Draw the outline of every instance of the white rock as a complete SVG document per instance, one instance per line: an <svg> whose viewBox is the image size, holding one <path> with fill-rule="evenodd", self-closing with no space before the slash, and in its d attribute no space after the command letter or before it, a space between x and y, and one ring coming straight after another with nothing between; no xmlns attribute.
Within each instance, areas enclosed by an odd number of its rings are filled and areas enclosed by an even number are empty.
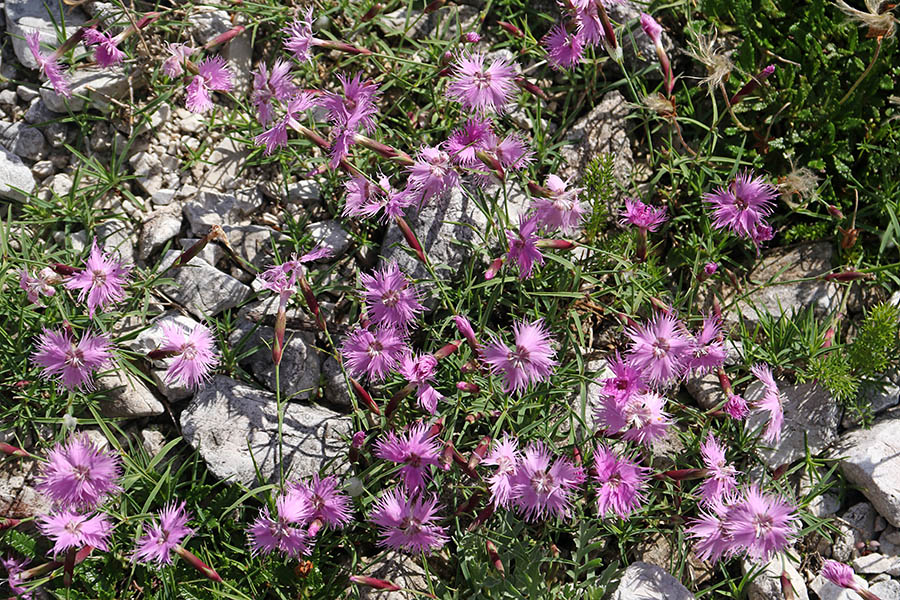
<svg viewBox="0 0 900 600"><path fill-rule="evenodd" d="M179 206L175 205L153 212L143 225L139 242L139 255L140 260L146 260L180 232L182 220L182 214Z"/></svg>
<svg viewBox="0 0 900 600"><path fill-rule="evenodd" d="M34 161L39 160L47 154L48 146L43 134L37 129L20 122L14 123L0 121L0 141L16 155Z"/></svg>
<svg viewBox="0 0 900 600"><path fill-rule="evenodd" d="M783 554L778 554L765 564L755 578L747 586L749 600L783 600L784 596L781 581L782 573L786 573L795 593L795 600L808 600L808 594L805 581L797 569L797 565ZM742 559L741 563L743 574L760 569L758 565Z"/></svg>
<svg viewBox="0 0 900 600"><path fill-rule="evenodd" d="M319 385L321 370L321 360L315 348L315 336L308 332L286 330L285 346L280 367L280 385L283 398L298 399L307 399L316 395ZM266 326L260 326L254 330L254 325L246 321L240 321L229 341L233 349L240 347L243 353L256 347L260 349L245 358L242 362L256 378L271 391L275 391L276 377L271 348L274 338L274 328Z"/></svg>
<svg viewBox="0 0 900 600"><path fill-rule="evenodd" d="M198 257L194 257L186 265L172 269L166 275L174 280L174 285L163 286L162 291L170 296L177 302L198 317L213 316L226 309L236 307L249 297L251 289L239 281L213 267ZM173 264L181 252L171 249L164 256L161 266L162 270Z"/></svg>
<svg viewBox="0 0 900 600"><path fill-rule="evenodd" d="M886 580L874 584L868 589L881 600L900 600L900 582L893 580Z"/></svg>
<svg viewBox="0 0 900 600"><path fill-rule="evenodd" d="M337 220L327 220L309 224L307 227L307 231L310 235L315 245L321 245L332 250L332 257L338 258L345 253L349 246L351 240L350 236Z"/></svg>
<svg viewBox="0 0 900 600"><path fill-rule="evenodd" d="M675 578L663 569L657 566L642 562L635 562L628 566L623 574L619 585L612 596L612 600L694 600L694 595Z"/></svg>
<svg viewBox="0 0 900 600"><path fill-rule="evenodd" d="M425 570L412 558L397 551L388 551L362 570L363 575L389 581L403 588L399 591L386 591L363 585L355 586L361 600L418 600L425 597L414 592L430 593Z"/></svg>
<svg viewBox="0 0 900 600"><path fill-rule="evenodd" d="M106 251L118 256L119 260L129 264L133 265L135 261L134 239L132 237L133 225L129 222L118 219L113 219L100 224L96 228L97 238L104 247Z"/></svg>
<svg viewBox="0 0 900 600"><path fill-rule="evenodd" d="M164 407L155 397L151 391L133 374L126 374L123 369L118 369L113 372L98 378L97 383L98 388L107 392L107 396L99 401L100 414L108 418L138 418L158 415L164 413Z"/></svg>
<svg viewBox="0 0 900 600"><path fill-rule="evenodd" d="M72 96L68 99L56 93L49 84L45 84L40 90L41 97L49 109L57 113L79 112L85 109L87 99L93 107L103 111L110 105L110 99L119 99L128 91L128 75L122 67L114 66L105 69L91 68L75 70L70 75L70 83Z"/></svg>
<svg viewBox="0 0 900 600"><path fill-rule="evenodd" d="M239 225L248 223L247 216L261 205L262 200L255 190L242 191L237 194L221 193L212 190L204 189L197 193L195 198L185 203L184 208L184 214L188 221L195 236L205 236L212 225Z"/></svg>
<svg viewBox="0 0 900 600"><path fill-rule="evenodd" d="M895 577L900 576L900 558L887 556L877 553L871 553L859 557L853 560L852 565L856 572L862 574L874 575L883 573Z"/></svg>
<svg viewBox="0 0 900 600"><path fill-rule="evenodd" d="M303 180L287 185L287 203L300 204L307 206L318 201L321 197L321 188L317 182L310 180Z"/></svg>
<svg viewBox="0 0 900 600"><path fill-rule="evenodd" d="M31 171L22 161L19 157L0 146L0 198L19 201L24 201L30 193L34 192L35 184L34 176Z"/></svg>
<svg viewBox="0 0 900 600"><path fill-rule="evenodd" d="M868 544L874 537L875 510L869 502L860 502L849 508L836 522L838 534L834 536L834 542L832 548L833 557L842 562L848 562L853 557L858 555L858 546Z"/></svg>
<svg viewBox="0 0 900 600"><path fill-rule="evenodd" d="M12 43L16 56L21 64L30 69L36 69L38 66L24 38L26 34L36 30L40 31L40 40L43 50L51 51L60 45L55 22L59 22L59 15L65 13L66 30L63 34L63 40L73 33L87 20L80 9L73 10L61 0L6 0L4 4L7 32Z"/></svg>

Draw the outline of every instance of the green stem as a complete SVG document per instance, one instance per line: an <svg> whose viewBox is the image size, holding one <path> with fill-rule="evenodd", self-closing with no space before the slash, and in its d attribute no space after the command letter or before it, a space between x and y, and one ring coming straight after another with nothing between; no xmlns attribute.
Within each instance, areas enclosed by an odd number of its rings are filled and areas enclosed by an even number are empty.
<svg viewBox="0 0 900 600"><path fill-rule="evenodd" d="M866 78L873 67L880 53L883 38L879 36L877 39L877 43L876 50L868 66L844 96L838 102L839 105L843 104L852 94L864 79Z"/></svg>

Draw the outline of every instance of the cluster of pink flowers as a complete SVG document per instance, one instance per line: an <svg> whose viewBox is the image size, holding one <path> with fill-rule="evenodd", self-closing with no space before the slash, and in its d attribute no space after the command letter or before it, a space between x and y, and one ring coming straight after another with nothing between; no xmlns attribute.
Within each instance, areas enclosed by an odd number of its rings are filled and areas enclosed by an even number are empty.
<svg viewBox="0 0 900 600"><path fill-rule="evenodd" d="M614 34L605 11L607 7L614 4L621 4L625 0L574 0L567 4L569 11L569 22L556 24L542 41L547 52L549 64L556 69L570 69L583 61L585 49L593 47L603 42L615 58L621 54L615 52L615 40L608 39Z"/></svg>

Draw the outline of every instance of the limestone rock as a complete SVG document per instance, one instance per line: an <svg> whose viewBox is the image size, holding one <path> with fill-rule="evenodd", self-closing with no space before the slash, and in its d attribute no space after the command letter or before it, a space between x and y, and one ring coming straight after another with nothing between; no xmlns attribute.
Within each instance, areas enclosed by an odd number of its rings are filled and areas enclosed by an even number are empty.
<svg viewBox="0 0 900 600"><path fill-rule="evenodd" d="M849 508L836 523L838 530L832 549L833 558L842 562L849 562L852 557L858 556L858 546L868 544L874 537L874 527L876 514L872 505L867 502L860 502Z"/></svg>
<svg viewBox="0 0 900 600"><path fill-rule="evenodd" d="M304 206L308 206L320 200L321 196L321 188L317 182L310 180L303 180L287 185L287 202L293 204L300 204Z"/></svg>
<svg viewBox="0 0 900 600"><path fill-rule="evenodd" d="M895 577L900 576L900 557L885 556L878 553L871 553L859 557L852 562L852 566L857 573L871 575L875 575L883 573Z"/></svg>
<svg viewBox="0 0 900 600"><path fill-rule="evenodd" d="M217 375L199 391L183 412L180 419L183 434L187 442L199 451L213 473L220 478L251 486L257 480L254 459L265 482L278 477L277 409L274 394L254 388L225 376ZM292 479L305 477L324 469L330 471L338 468L347 447L346 439L351 433L351 419L324 408L290 402L285 404L283 428L284 471Z"/></svg>
<svg viewBox="0 0 900 600"><path fill-rule="evenodd" d="M35 181L31 171L22 161L19 157L0 146L0 198L19 201L24 201L28 195L34 191Z"/></svg>
<svg viewBox="0 0 900 600"><path fill-rule="evenodd" d="M350 236L337 220L327 220L309 224L306 228L312 239L314 244L323 246L331 250L331 256L337 258L344 254L348 248L351 242Z"/></svg>
<svg viewBox="0 0 900 600"><path fill-rule="evenodd" d="M329 356L322 362L322 371L325 379L324 386L324 397L326 401L336 406L344 408L352 408L351 391L349 386L337 360Z"/></svg>
<svg viewBox="0 0 900 600"><path fill-rule="evenodd" d="M154 396L152 392L134 374L125 374L122 369L118 369L113 372L98 378L97 383L98 388L107 392L106 397L100 401L99 405L101 414L108 418L138 418L158 415L164 413L164 407Z"/></svg>
<svg viewBox="0 0 900 600"><path fill-rule="evenodd" d="M93 107L105 111L110 104L110 100L122 98L128 90L129 84L129 76L121 66L114 66L103 69L94 67L78 69L69 73L72 96L68 99L58 94L46 83L40 90L41 98L50 110L58 113L79 112L86 108L86 97Z"/></svg>
<svg viewBox="0 0 900 600"><path fill-rule="evenodd" d="M786 572L795 592L795 600L808 600L809 597L804 579L797 569L797 565L784 555L778 554L763 566L758 574L748 585L748 600L783 600L784 594L781 583L782 572ZM748 573L755 569L759 566L744 560L741 564L744 574Z"/></svg>
<svg viewBox="0 0 900 600"><path fill-rule="evenodd" d="M160 249L180 232L182 220L181 210L177 204L165 209L153 212L143 225L139 245L139 258L145 261L155 252Z"/></svg>
<svg viewBox="0 0 900 600"><path fill-rule="evenodd" d="M40 463L34 460L24 459L5 460L0 465L0 514L7 518L23 519L32 517L38 514L49 512L51 507L49 501L34 489L34 482L40 471Z"/></svg>
<svg viewBox="0 0 900 600"><path fill-rule="evenodd" d="M314 335L306 332L287 330L285 337L285 346L280 367L280 384L282 397L288 399L307 399L316 395L321 372L321 362L314 345L315 341ZM229 341L234 348L240 345L244 352L258 346L259 349L242 361L254 376L271 391L275 391L276 379L271 347L274 336L274 329L263 325L255 329L253 324L246 321L241 321Z"/></svg>
<svg viewBox="0 0 900 600"><path fill-rule="evenodd" d="M184 204L184 214L190 224L192 232L199 237L206 235L212 225L230 225L235 226L249 223L247 216L262 204L258 193L254 191L241 192L236 194L226 193L220 193L213 190L205 189L199 191L195 197Z"/></svg>
<svg viewBox="0 0 900 600"><path fill-rule="evenodd" d="M63 34L63 40L73 33L87 21L81 10L73 10L61 0L6 0L4 4L7 33L20 63L30 69L37 69L38 66L28 47L24 36L34 30L39 30L41 43L45 50L54 49L60 45L54 20L58 21L58 17L63 10L66 15L66 30Z"/></svg>
<svg viewBox="0 0 900 600"><path fill-rule="evenodd" d="M675 578L663 569L657 566L642 562L635 562L628 566L623 574L619 585L612 596L612 600L647 600L651 599L680 600L694 600L694 595Z"/></svg>
<svg viewBox="0 0 900 600"><path fill-rule="evenodd" d="M21 122L12 123L0 120L0 142L18 156L24 158L35 161L39 160L45 156L47 151L47 143L42 133L37 129Z"/></svg>
<svg viewBox="0 0 900 600"><path fill-rule="evenodd" d="M198 317L213 316L227 309L236 307L249 297L251 289L236 279L216 269L198 257L194 257L185 265L172 270L166 275L174 279L174 285L164 285L162 291L171 296L173 300L186 308ZM160 268L164 269L173 263L181 253L170 249L164 257Z"/></svg>
<svg viewBox="0 0 900 600"><path fill-rule="evenodd" d="M417 592L427 592L429 588L424 569L410 557L396 551L389 551L378 560L364 570L363 575L389 581L403 588L401 591L385 591L361 585L356 588L362 600L416 600L422 596L406 590L413 590Z"/></svg>

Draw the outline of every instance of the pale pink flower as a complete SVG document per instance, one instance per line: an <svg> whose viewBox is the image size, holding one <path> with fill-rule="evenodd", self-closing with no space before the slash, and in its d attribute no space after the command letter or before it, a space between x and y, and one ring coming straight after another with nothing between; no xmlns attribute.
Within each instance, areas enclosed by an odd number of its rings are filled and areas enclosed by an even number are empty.
<svg viewBox="0 0 900 600"><path fill-rule="evenodd" d="M626 519L645 502L644 491L649 480L649 469L632 460L618 455L612 450L602 445L598 444L595 449L594 458L594 481L599 487L597 491L597 502L598 514L602 518L612 512L622 519Z"/></svg>
<svg viewBox="0 0 900 600"><path fill-rule="evenodd" d="M109 497L121 491L117 481L121 475L121 461L116 453L100 449L85 435L71 435L65 444L58 443L48 452L47 462L43 464L35 487L57 506L67 510L89 511L94 509Z"/></svg>
<svg viewBox="0 0 900 600"><path fill-rule="evenodd" d="M489 149L496 137L493 133L492 124L489 120L474 118L468 120L461 129L456 129L443 144L451 160L456 164L468 167L475 165L478 160L476 154L480 151L485 151Z"/></svg>
<svg viewBox="0 0 900 600"><path fill-rule="evenodd" d="M459 102L464 110L470 110L483 114L503 111L511 100L516 87L515 80L516 75L515 70L506 59L494 59L489 66L485 66L486 55L476 52L462 53L453 68L453 78L447 90L448 97Z"/></svg>
<svg viewBox="0 0 900 600"><path fill-rule="evenodd" d="M79 389L90 390L94 389L93 373L111 362L110 345L109 339L104 335L94 335L88 332L76 343L72 333L67 330L52 331L45 328L39 337L37 348L32 357L32 361L43 367L42 376L46 378L57 377L61 386L69 390Z"/></svg>
<svg viewBox="0 0 900 600"><path fill-rule="evenodd" d="M36 277L31 276L25 268L20 271L20 288L25 291L28 301L39 308L45 306L41 301L41 296L53 297L56 292L54 285L61 282L61 278L49 267L45 267L38 273Z"/></svg>
<svg viewBox="0 0 900 600"><path fill-rule="evenodd" d="M769 419L762 438L769 443L775 443L780 440L784 419L783 398L774 379L771 369L766 365L761 363L751 367L751 372L764 386L763 397L754 404L754 408L763 410L769 413Z"/></svg>
<svg viewBox="0 0 900 600"><path fill-rule="evenodd" d="M513 477L516 472L521 456L518 450L518 440L514 437L504 433L503 439L495 444L491 451L481 464L497 467L488 481L490 486L491 494L491 500L495 507L508 508L514 499L512 488L513 484Z"/></svg>
<svg viewBox="0 0 900 600"><path fill-rule="evenodd" d="M334 140L332 145L330 166L335 169L342 159L347 156L351 145L355 144L355 135L361 131L370 132L375 129L374 116L379 112L376 103L380 94L377 84L372 81L362 81L360 74L356 74L353 79L337 75L342 87L343 95L326 91L320 103L328 112L328 117L333 127L332 136Z"/></svg>
<svg viewBox="0 0 900 600"><path fill-rule="evenodd" d="M66 281L65 286L71 290L79 290L78 301L84 301L87 297L88 313L92 319L97 308L105 309L109 304L121 301L125 298L124 286L129 282L129 275L131 267L121 263L101 249L95 238L93 242L91 252L84 268Z"/></svg>
<svg viewBox="0 0 900 600"><path fill-rule="evenodd" d="M41 70L50 83L53 88L58 94L67 98L71 98L72 94L69 82L63 73L57 57L54 55L44 55L40 49L40 32L35 30L25 34L26 43L33 57Z"/></svg>
<svg viewBox="0 0 900 600"><path fill-rule="evenodd" d="M396 262L390 262L379 271L375 271L372 275L361 273L360 278L362 293L369 315L373 322L381 326L391 327L405 331L408 327L425 308L419 301L420 295L416 287L400 269Z"/></svg>
<svg viewBox="0 0 900 600"><path fill-rule="evenodd" d="M187 44L179 43L168 43L166 47L169 56L164 62L162 67L165 74L172 78L181 76L184 72L184 65L189 58L197 50Z"/></svg>
<svg viewBox="0 0 900 600"><path fill-rule="evenodd" d="M369 520L379 528L379 545L414 554L427 553L440 549L448 540L444 527L434 524L439 518L437 514L440 507L436 496L412 495L406 490L397 488L384 492L374 504Z"/></svg>
<svg viewBox="0 0 900 600"><path fill-rule="evenodd" d="M185 387L196 388L210 376L210 372L219 362L212 333L205 325L199 323L188 333L180 324L167 322L161 325L164 341L159 350L173 354L174 358L166 371L165 378L168 383L176 382Z"/></svg>
<svg viewBox="0 0 900 600"><path fill-rule="evenodd" d="M261 125L266 126L274 119L274 110L273 101L284 102L292 98L297 92L297 88L291 78L291 63L281 59L276 59L270 71L264 62L260 62L256 72L254 72L253 89L251 96L251 102L257 110L257 119Z"/></svg>
<svg viewBox="0 0 900 600"><path fill-rule="evenodd" d="M42 515L37 518L38 528L42 534L51 539L54 543L52 551L55 556L71 548L79 549L85 546L91 546L99 550L104 551L108 550L107 541L112 532L113 526L102 512L92 516L78 514L69 510L64 510L53 514Z"/></svg>
<svg viewBox="0 0 900 600"><path fill-rule="evenodd" d="M519 231L506 230L508 246L507 262L516 264L519 271L519 279L526 279L531 278L534 264L544 265L544 258L537 245L539 238L535 234L537 227L537 216L526 218L525 215L519 215Z"/></svg>
<svg viewBox="0 0 900 600"><path fill-rule="evenodd" d="M535 442L527 447L523 453L512 479L512 496L517 507L523 511L526 519L532 521L549 516L568 517L575 488L584 482L585 476L583 469L562 456L554 460L549 450L540 442Z"/></svg>
<svg viewBox="0 0 900 600"><path fill-rule="evenodd" d="M585 40L579 32L569 32L564 24L556 24L544 38L543 43L548 55L548 61L554 69L570 69L582 61L585 48Z"/></svg>
<svg viewBox="0 0 900 600"><path fill-rule="evenodd" d="M538 197L534 198L531 205L536 217L544 230L551 231L558 231L565 235L570 235L577 232L584 217L585 209L578 197L583 190L579 188L568 188L570 181L565 181L556 175L551 174L546 178L545 187L550 193L550 197Z"/></svg>
<svg viewBox="0 0 900 600"><path fill-rule="evenodd" d="M528 386L549 379L557 362L554 358L555 352L552 347L550 338L542 319L531 322L521 321L514 323L515 350L512 350L496 336L492 336L490 343L483 348L483 358L493 373L502 375L504 382L503 391L507 393L524 391Z"/></svg>
<svg viewBox="0 0 900 600"><path fill-rule="evenodd" d="M398 367L400 358L407 350L405 342L399 333L391 328L379 328L372 331L360 328L352 332L345 340L341 349L347 368L351 375L355 377L367 374L370 379L377 381L383 380L389 372Z"/></svg>
<svg viewBox="0 0 900 600"><path fill-rule="evenodd" d="M83 39L85 45L96 45L94 57L99 66L106 68L119 63L124 59L125 53L118 48L119 38L103 33L92 27L84 30Z"/></svg>
<svg viewBox="0 0 900 600"><path fill-rule="evenodd" d="M406 355L401 359L398 371L408 382L416 386L416 394L420 406L430 414L436 414L438 402L444 397L431 384L434 380L435 373L437 366L437 360L432 354L415 355L411 353Z"/></svg>
<svg viewBox="0 0 900 600"><path fill-rule="evenodd" d="M656 385L666 385L684 374L690 356L691 342L689 335L679 320L672 315L658 313L649 323L627 328L625 332L632 342L629 351L629 360L632 365L641 369L649 382Z"/></svg>
<svg viewBox="0 0 900 600"><path fill-rule="evenodd" d="M450 188L458 184L458 175L451 162L449 154L437 147L423 146L417 155L415 163L408 167L409 173L409 185L421 195L420 204Z"/></svg>
<svg viewBox="0 0 900 600"><path fill-rule="evenodd" d="M618 223L623 226L630 224L649 232L655 232L661 224L667 220L666 211L666 206L656 208L642 202L642 201L632 198L625 198L625 208L620 214L621 218Z"/></svg>
<svg viewBox="0 0 900 600"><path fill-rule="evenodd" d="M707 438L701 445L700 449L705 467L708 471L706 478L700 485L700 493L701 499L705 504L710 505L722 502L731 497L736 489L736 477L737 471L734 466L728 463L725 454L725 449L710 431Z"/></svg>
<svg viewBox="0 0 900 600"><path fill-rule="evenodd" d="M754 485L746 490L744 496L728 508L727 527L734 544L741 548L750 559L762 563L769 561L775 553L783 551L797 538L799 521L795 506L782 497L777 495L764 493Z"/></svg>
<svg viewBox="0 0 900 600"><path fill-rule="evenodd" d="M232 88L232 75L226 63L225 59L220 56L211 56L199 63L198 68L198 73L191 81L186 90L186 108L192 112L203 113L212 109L214 105L210 95L212 91L229 92Z"/></svg>
<svg viewBox="0 0 900 600"><path fill-rule="evenodd" d="M138 540L133 557L134 561L142 563L172 564L171 553L182 541L185 537L194 533L192 528L186 527L191 515L185 509L185 503L173 501L158 513L158 521L149 526L143 536Z"/></svg>

